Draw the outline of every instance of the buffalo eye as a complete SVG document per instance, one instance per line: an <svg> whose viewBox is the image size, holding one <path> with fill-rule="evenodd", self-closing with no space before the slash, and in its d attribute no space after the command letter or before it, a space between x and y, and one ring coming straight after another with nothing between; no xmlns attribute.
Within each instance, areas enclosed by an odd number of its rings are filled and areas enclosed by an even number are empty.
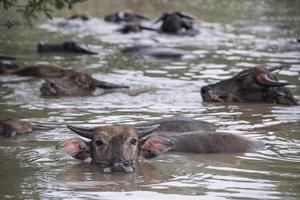
<svg viewBox="0 0 300 200"><path fill-rule="evenodd" d="M103 145L103 141L99 139L100 140L96 140L95 142L97 146L99 146Z"/></svg>
<svg viewBox="0 0 300 200"><path fill-rule="evenodd" d="M137 139L134 138L130 140L130 142L132 145L136 145L137 143Z"/></svg>

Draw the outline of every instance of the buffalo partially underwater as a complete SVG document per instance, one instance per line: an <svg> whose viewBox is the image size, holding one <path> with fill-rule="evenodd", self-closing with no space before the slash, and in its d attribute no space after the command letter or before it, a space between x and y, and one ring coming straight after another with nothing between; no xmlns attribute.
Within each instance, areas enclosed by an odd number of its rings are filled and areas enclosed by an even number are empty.
<svg viewBox="0 0 300 200"><path fill-rule="evenodd" d="M45 96L63 96L82 95L86 95L90 94L97 88L109 89L126 88L130 88L128 87L129 86L110 83L103 81L98 80L92 77L88 74L83 72L76 71L72 71L72 72L61 78L50 79L46 80L45 81L40 89L42 95Z"/></svg>
<svg viewBox="0 0 300 200"><path fill-rule="evenodd" d="M237 74L233 77L229 79L223 80L217 83L204 86L201 89L201 94L203 101L208 102L242 102L255 103L260 102L280 104L287 105L298 105L298 103L289 90L285 86L290 83L279 81L275 74L271 73L274 71L284 67L274 67L269 69L262 67L254 67L252 68L246 69Z"/></svg>
<svg viewBox="0 0 300 200"><path fill-rule="evenodd" d="M68 125L68 128L81 136L90 140L88 141L78 138L73 138L59 143L57 147L75 158L81 160L91 158L92 162L102 167L103 172L117 172L121 171L128 172L133 172L135 168L139 156L146 158L153 158L167 151L172 151L198 153L240 153L248 151L252 149L258 149L264 147L263 143L230 133L216 133L213 126L208 126L204 129L194 130L198 125L202 124L201 121L194 121L191 119L166 119L162 121L151 122L149 126L142 126L142 124L134 125L119 125L101 126L93 128L85 128ZM181 124L174 130L172 124L176 123ZM159 131L160 125L164 126L163 131ZM192 132L184 132L184 130L192 130Z"/></svg>

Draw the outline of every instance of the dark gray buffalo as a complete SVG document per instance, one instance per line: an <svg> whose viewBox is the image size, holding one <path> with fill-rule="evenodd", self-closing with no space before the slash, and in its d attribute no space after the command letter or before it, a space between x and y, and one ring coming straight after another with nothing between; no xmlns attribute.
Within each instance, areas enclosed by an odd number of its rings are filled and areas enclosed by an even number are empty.
<svg viewBox="0 0 300 200"><path fill-rule="evenodd" d="M160 47L140 46L135 46L133 47L128 47L123 49L122 52L123 54L128 55L134 57L148 58L161 59L177 59L181 58L186 55L191 54L187 51L175 48L167 47Z"/></svg>
<svg viewBox="0 0 300 200"><path fill-rule="evenodd" d="M82 43L78 41L69 40L71 41L66 41L62 43L54 44L49 44L42 42L40 42L37 46L37 51L40 53L69 53L88 54L98 54L97 52L89 48L89 47Z"/></svg>
<svg viewBox="0 0 300 200"><path fill-rule="evenodd" d="M177 11L173 12L167 12L165 13L154 22L155 23L162 21L161 27L160 28L160 32L162 33L179 35L194 36L198 34L199 32L198 30L194 29L194 24L195 18L187 14L182 13Z"/></svg>
<svg viewBox="0 0 300 200"><path fill-rule="evenodd" d="M276 67L268 69L261 67L254 67L242 71L233 77L229 79L221 81L217 83L205 86L201 88L201 93L203 101L208 102L247 102L251 103L260 102L272 103L288 105L298 105L298 103L289 90L283 86L290 84L289 83L280 81L278 79L272 72L278 69L280 69L283 67Z"/></svg>

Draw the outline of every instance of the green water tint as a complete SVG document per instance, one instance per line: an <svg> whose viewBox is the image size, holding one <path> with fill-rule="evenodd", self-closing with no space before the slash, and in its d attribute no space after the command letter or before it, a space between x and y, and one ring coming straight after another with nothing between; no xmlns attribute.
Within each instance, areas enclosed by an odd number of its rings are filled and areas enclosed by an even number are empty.
<svg viewBox="0 0 300 200"><path fill-rule="evenodd" d="M290 67L279 72L279 78L290 82L289 90L299 99L300 93L299 81L300 63L299 45L296 41L300 34L300 18L298 1L204 1L89 1L76 7L75 10L88 10L92 16L101 18L106 14L125 8L133 9L154 19L164 11L179 10L192 14L199 19L200 34L194 38L181 38L145 32L140 34L123 36L112 31L119 27L96 19L85 28L70 30L57 29L53 24L42 18L34 28L21 27L10 30L1 29L0 40L0 54L16 56L19 64L30 64L38 62L51 62L66 67L70 66L91 72L98 79L132 86L132 91L105 92L97 89L92 96L82 97L41 98L39 88L43 81L36 78L26 78L14 76L0 76L0 117L5 118L17 118L51 124L58 124L56 129L38 132L13 139L0 138L0 173L1 181L0 194L2 198L23 199L64 199L68 198L107 199L222 199L226 198L239 199L300 199L300 170L299 133L300 106L289 107L267 104L219 104L203 103L200 94L200 86L228 78L247 67L256 66L274 66L285 65ZM64 127L66 123L93 126L97 124L132 123L165 117L179 114L204 120L219 125L219 130L240 134L262 141L267 145L265 150L234 155L214 154L203 155L189 154L167 153L153 160L146 160L141 162L135 173L129 174L104 174L95 166L88 163L81 163L54 149L56 143L76 136ZM155 46L178 47L192 52L193 56L177 60L165 60L161 61L123 57L120 51L122 47L145 42ZM35 47L39 41L57 42L71 38L80 40L90 45L101 53L95 56L88 56L45 54L36 54ZM65 11L55 13L55 16L61 17L71 14Z"/></svg>

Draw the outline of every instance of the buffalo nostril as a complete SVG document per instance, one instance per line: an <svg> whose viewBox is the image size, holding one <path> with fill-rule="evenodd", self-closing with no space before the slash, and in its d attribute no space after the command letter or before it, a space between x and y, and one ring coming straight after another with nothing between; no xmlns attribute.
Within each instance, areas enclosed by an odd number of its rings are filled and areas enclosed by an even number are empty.
<svg viewBox="0 0 300 200"><path fill-rule="evenodd" d="M203 94L207 94L209 90L209 87L202 87L201 90L202 95Z"/></svg>

